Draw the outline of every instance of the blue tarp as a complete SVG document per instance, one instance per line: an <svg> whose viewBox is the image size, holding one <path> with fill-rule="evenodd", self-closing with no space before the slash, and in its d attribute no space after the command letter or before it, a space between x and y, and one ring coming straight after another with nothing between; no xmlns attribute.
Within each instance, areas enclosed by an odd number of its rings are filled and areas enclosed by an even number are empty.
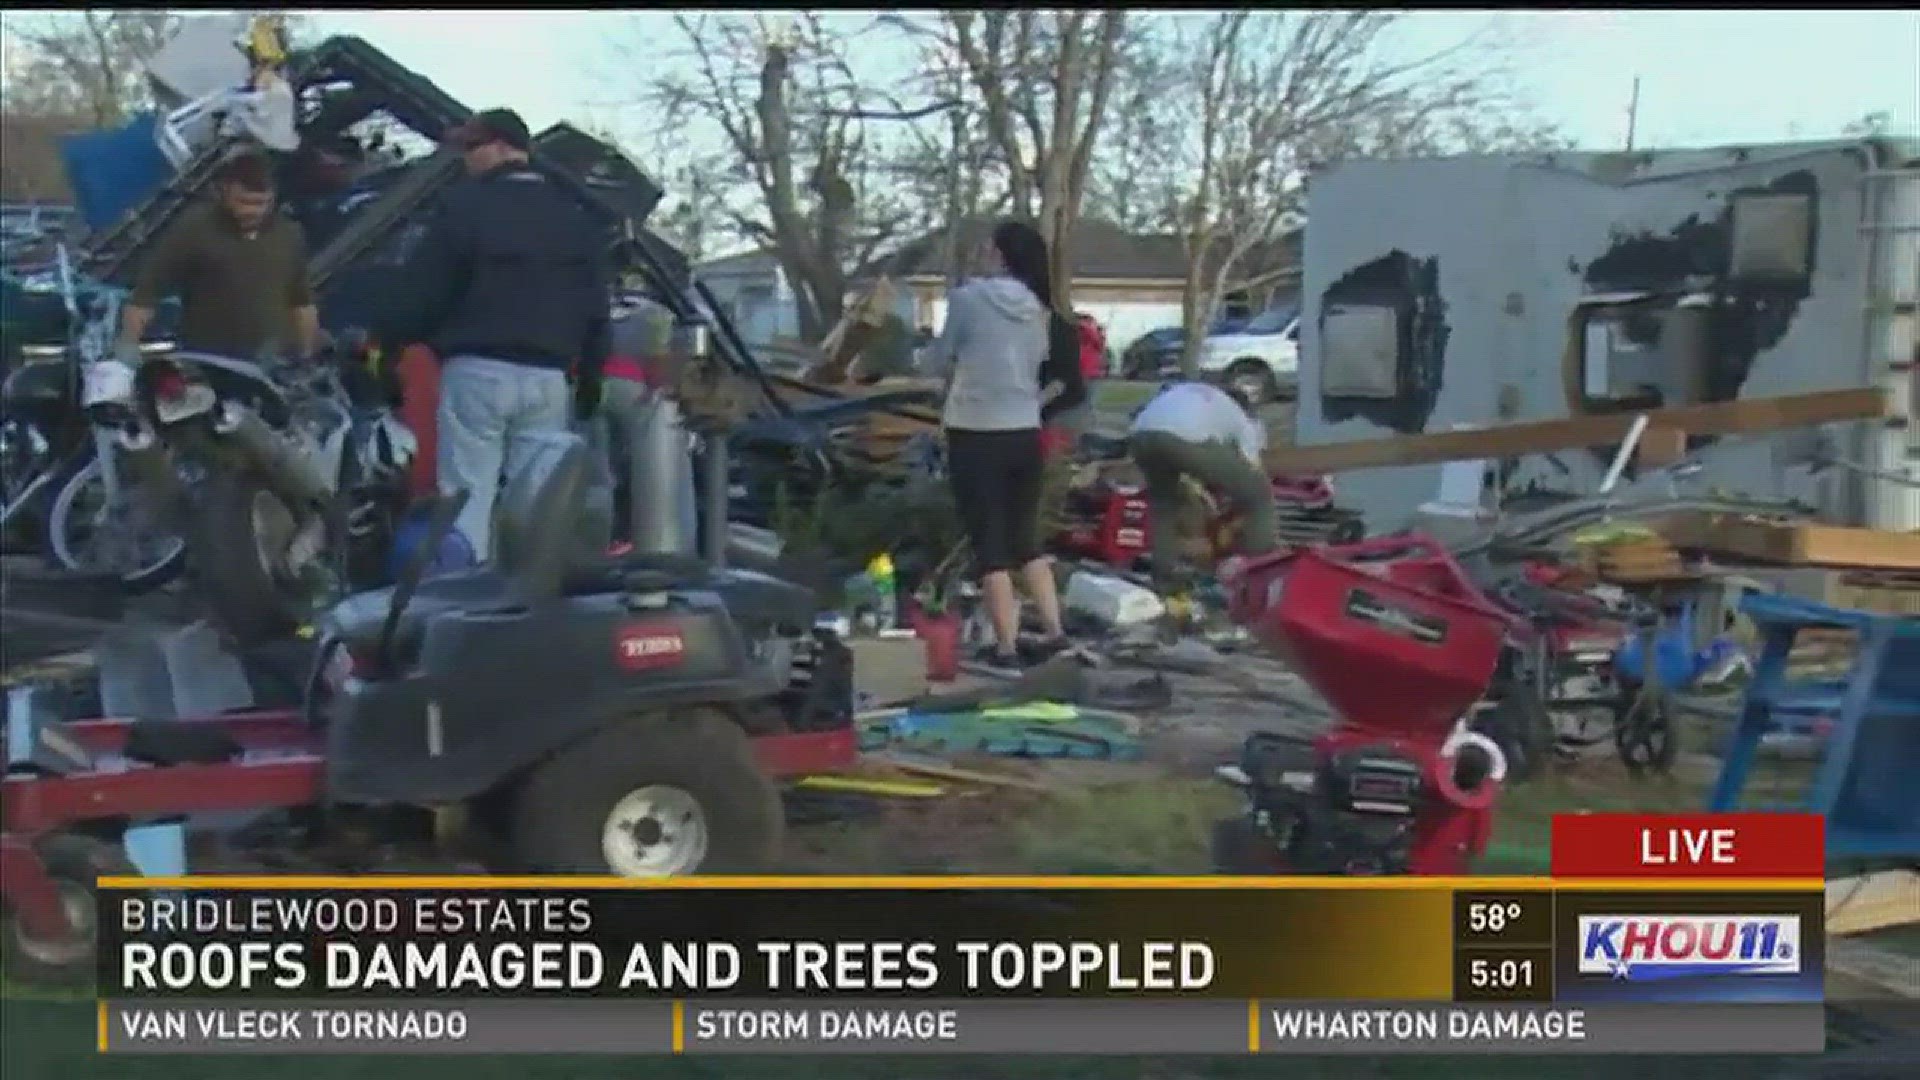
<svg viewBox="0 0 1920 1080"><path fill-rule="evenodd" d="M175 172L156 142L157 114L147 114L118 129L75 135L62 140L61 152L77 208L90 230L107 229L161 188Z"/></svg>

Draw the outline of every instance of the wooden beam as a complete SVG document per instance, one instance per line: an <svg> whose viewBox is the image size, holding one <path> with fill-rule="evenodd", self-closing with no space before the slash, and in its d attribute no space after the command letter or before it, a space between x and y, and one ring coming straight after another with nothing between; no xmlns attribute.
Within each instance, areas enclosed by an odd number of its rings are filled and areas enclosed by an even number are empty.
<svg viewBox="0 0 1920 1080"><path fill-rule="evenodd" d="M1884 389L1867 387L1625 413L1525 422L1478 429L1309 446L1271 447L1264 457L1269 472L1288 474L1322 474L1360 469L1429 464L1480 458L1496 459L1546 452L1617 444L1625 438L1638 415L1646 415L1653 427L1696 435L1730 435L1753 434L1836 422L1880 419L1891 415L1892 400Z"/></svg>

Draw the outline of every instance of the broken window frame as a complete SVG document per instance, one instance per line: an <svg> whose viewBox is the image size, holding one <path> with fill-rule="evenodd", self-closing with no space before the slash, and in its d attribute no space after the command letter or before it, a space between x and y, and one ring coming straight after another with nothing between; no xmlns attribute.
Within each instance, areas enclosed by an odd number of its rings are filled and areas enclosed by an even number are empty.
<svg viewBox="0 0 1920 1080"><path fill-rule="evenodd" d="M1321 313L1322 326L1318 348L1321 354L1322 396L1392 401L1402 395L1409 350L1404 315L1388 304L1348 302L1335 305ZM1363 391L1342 374L1338 379L1332 376L1345 370L1336 366L1337 356L1325 323L1330 317L1353 309L1364 309L1385 313L1391 324L1393 344L1390 389Z"/></svg>
<svg viewBox="0 0 1920 1080"><path fill-rule="evenodd" d="M1600 324L1616 324L1633 315L1650 315L1659 319L1677 307L1711 305L1713 296L1705 291L1687 290L1667 292L1641 291L1602 294L1581 298L1569 319L1563 375L1570 415L1579 416L1644 411L1649 409L1703 403L1686 400L1667 400L1664 390L1656 402L1617 390L1599 395L1590 390L1593 380L1592 333ZM1657 337L1654 343L1639 348L1643 351L1658 354L1661 346ZM1617 329L1608 325L1610 352L1618 351L1610 347Z"/></svg>

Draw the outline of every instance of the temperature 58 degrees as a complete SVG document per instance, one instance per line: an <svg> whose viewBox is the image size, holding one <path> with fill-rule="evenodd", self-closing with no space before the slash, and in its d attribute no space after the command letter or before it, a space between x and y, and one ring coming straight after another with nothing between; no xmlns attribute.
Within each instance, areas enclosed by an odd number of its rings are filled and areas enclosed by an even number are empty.
<svg viewBox="0 0 1920 1080"><path fill-rule="evenodd" d="M1522 913L1521 905L1517 902L1508 901L1504 902L1474 902L1468 905L1468 930L1475 934L1500 934L1509 924L1519 920Z"/></svg>

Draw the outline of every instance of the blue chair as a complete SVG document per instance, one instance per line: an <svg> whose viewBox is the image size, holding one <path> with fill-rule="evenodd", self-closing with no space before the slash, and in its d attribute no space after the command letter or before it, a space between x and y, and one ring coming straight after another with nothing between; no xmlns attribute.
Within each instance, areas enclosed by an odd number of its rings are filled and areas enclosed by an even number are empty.
<svg viewBox="0 0 1920 1080"><path fill-rule="evenodd" d="M1823 813L1827 821L1827 851L1830 857L1920 857L1920 617L1851 611L1781 596L1757 594L1744 598L1741 608L1763 635L1763 647L1710 803L1712 811L1754 809L1741 806L1741 794L1763 737L1772 729L1822 717L1832 724L1818 767L1801 806L1780 808ZM1786 668L1798 632L1816 628L1851 630L1857 635L1857 653L1845 679L1791 679Z"/></svg>

